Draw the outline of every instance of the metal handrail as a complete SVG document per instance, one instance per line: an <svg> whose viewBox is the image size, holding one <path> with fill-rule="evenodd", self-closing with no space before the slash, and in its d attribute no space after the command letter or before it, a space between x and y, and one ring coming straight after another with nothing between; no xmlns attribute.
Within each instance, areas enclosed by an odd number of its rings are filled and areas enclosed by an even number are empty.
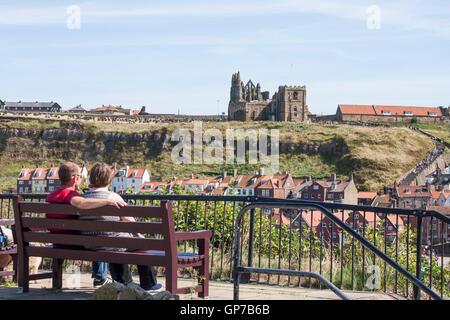
<svg viewBox="0 0 450 320"><path fill-rule="evenodd" d="M322 211L326 216L343 229L350 234L366 247L383 260L389 264L395 269L402 274L431 297L437 300L443 300L439 295L429 288L422 282L394 261L359 234L339 219L331 212L322 206L315 203L303 202L297 201L296 203L280 202L274 202L270 203L266 202L259 202L250 204L243 207L237 216L235 224L237 226L235 230L234 264L234 270L240 267L239 263L240 233L240 224L243 216L248 210L258 208L269 208L292 209L303 207L304 208L313 208ZM234 274L234 284L238 289L239 283L237 274Z"/></svg>

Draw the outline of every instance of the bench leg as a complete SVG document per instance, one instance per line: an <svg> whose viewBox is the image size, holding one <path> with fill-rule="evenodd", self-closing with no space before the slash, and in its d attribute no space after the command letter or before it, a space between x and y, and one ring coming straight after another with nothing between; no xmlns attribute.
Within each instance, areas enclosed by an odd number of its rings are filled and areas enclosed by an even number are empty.
<svg viewBox="0 0 450 320"><path fill-rule="evenodd" d="M14 274L12 280L17 283L17 254L13 254L15 255L12 255L13 263L13 268Z"/></svg>
<svg viewBox="0 0 450 320"><path fill-rule="evenodd" d="M53 259L52 264L53 277L52 280L52 285L54 289L62 289L62 282L63 268L63 264L64 260L62 259Z"/></svg>
<svg viewBox="0 0 450 320"><path fill-rule="evenodd" d="M201 298L205 299L209 297L209 263L206 267L205 264L198 268L197 267L199 277L202 277L200 278L199 279L198 284L202 286L202 292L198 292L198 297Z"/></svg>
<svg viewBox="0 0 450 320"><path fill-rule="evenodd" d="M176 294L177 292L177 265L172 264L171 266L166 267L166 290L172 293L172 294Z"/></svg>
<svg viewBox="0 0 450 320"><path fill-rule="evenodd" d="M198 274L201 278L202 277L199 281L199 285L203 286L202 287L202 291L198 295L199 298L207 299L209 296L209 262L210 264L209 257L209 240L207 239L202 239L199 243L199 253L204 255L203 264L199 267L198 268Z"/></svg>
<svg viewBox="0 0 450 320"><path fill-rule="evenodd" d="M17 272L18 288L18 292L21 293L25 293L29 292L29 258L28 256L23 254L23 252L19 252L18 255L17 260Z"/></svg>

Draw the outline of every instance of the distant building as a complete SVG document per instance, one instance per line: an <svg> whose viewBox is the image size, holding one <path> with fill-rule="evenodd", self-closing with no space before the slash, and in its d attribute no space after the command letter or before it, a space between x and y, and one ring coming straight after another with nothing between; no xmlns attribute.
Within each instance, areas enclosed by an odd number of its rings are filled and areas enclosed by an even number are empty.
<svg viewBox="0 0 450 320"><path fill-rule="evenodd" d="M231 121L272 121L295 122L299 122L303 123L308 121L309 112L306 103L306 86L279 86L278 92L273 95L271 100L269 91L262 91L259 83L255 86L251 80L245 85L241 80L239 72L232 75L230 98L228 110L228 119Z"/></svg>
<svg viewBox="0 0 450 320"><path fill-rule="evenodd" d="M135 190L135 192L139 192L143 187L145 183L150 181L150 175L147 169L143 168L129 168L129 166L125 166L127 167L123 169L115 169L111 186L111 191L119 193L124 192L130 188Z"/></svg>
<svg viewBox="0 0 450 320"><path fill-rule="evenodd" d="M0 111L3 111L4 109L4 107L5 103L1 100L0 101Z"/></svg>
<svg viewBox="0 0 450 320"><path fill-rule="evenodd" d="M378 194L375 192L358 192L358 205L367 206L371 206L371 205Z"/></svg>
<svg viewBox="0 0 450 320"><path fill-rule="evenodd" d="M405 122L410 123L412 118L415 117L420 122L425 122L429 123L440 122L442 117L441 109L437 107L424 107L402 106L363 105L351 105L339 104L336 113L336 121L363 122Z"/></svg>
<svg viewBox="0 0 450 320"><path fill-rule="evenodd" d="M106 106L102 105L104 106L91 110L91 111L96 113L109 114L115 114L120 113L118 107L117 107L110 105Z"/></svg>
<svg viewBox="0 0 450 320"><path fill-rule="evenodd" d="M300 199L315 201L358 205L358 192L352 175L348 181L342 180L338 180L335 173L329 180L315 180L309 179L302 184L302 188L298 191Z"/></svg>
<svg viewBox="0 0 450 320"><path fill-rule="evenodd" d="M85 113L88 111L85 109L80 105L77 106L68 110L68 112L75 113Z"/></svg>
<svg viewBox="0 0 450 320"><path fill-rule="evenodd" d="M4 110L9 111L13 111L42 112L60 112L62 108L61 107L58 103L51 101L53 102L24 102L20 101L16 102L9 102L5 101L3 106Z"/></svg>
<svg viewBox="0 0 450 320"><path fill-rule="evenodd" d="M429 185L423 186L409 186L401 185L395 187L394 191L394 195L397 199L398 206L399 208L420 209L424 209L428 206L433 205L433 195L431 189Z"/></svg>
<svg viewBox="0 0 450 320"><path fill-rule="evenodd" d="M60 167L53 167L47 168L38 166L34 168L27 168L23 167L19 173L17 181L17 193L48 193L58 189L61 185L58 172ZM88 174L86 167L83 165L81 169L82 180L83 182L87 180Z"/></svg>

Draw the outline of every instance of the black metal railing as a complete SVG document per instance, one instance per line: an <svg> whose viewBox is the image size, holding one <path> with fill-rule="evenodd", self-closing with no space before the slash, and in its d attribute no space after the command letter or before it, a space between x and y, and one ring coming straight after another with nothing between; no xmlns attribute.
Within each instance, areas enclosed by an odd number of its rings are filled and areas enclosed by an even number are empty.
<svg viewBox="0 0 450 320"><path fill-rule="evenodd" d="M240 235L240 265L257 268L292 270L316 273L324 277L341 290L367 290L391 293L410 298L419 299L422 291L429 297L433 297L416 283L416 278L442 298L448 299L450 290L450 273L446 255L450 238L450 218L434 211L362 206L306 201L267 198L252 196L161 195L122 195L128 203L138 205L157 205L160 200L172 200L176 227L177 231L193 231L201 229L212 230L210 273L212 280L232 281L233 277L232 270L235 241L236 217L245 206L256 203L316 204L327 210L332 216L320 210L291 208L253 208L241 220L243 230ZM263 284L322 288L322 283L290 274L266 274L256 273L246 281ZM12 195L3 193L0 197L0 218L13 218ZM45 201L46 194L21 194L26 201ZM195 250L197 243L180 244L182 250ZM414 281L393 265L392 261L414 277ZM367 246L367 240L374 247Z"/></svg>

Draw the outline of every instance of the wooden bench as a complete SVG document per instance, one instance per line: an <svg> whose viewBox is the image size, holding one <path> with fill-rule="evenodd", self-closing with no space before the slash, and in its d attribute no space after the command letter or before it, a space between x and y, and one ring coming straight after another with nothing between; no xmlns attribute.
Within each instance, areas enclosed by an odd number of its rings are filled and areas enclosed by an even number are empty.
<svg viewBox="0 0 450 320"><path fill-rule="evenodd" d="M16 274L17 252L17 247L14 243L14 245L9 247L4 247L0 249L0 255L4 256L5 255L10 255L13 261L13 270L11 271L0 271L0 277L9 276L13 275L13 281L16 281ZM9 226L13 227L14 225L14 219L0 219L0 226Z"/></svg>
<svg viewBox="0 0 450 320"><path fill-rule="evenodd" d="M171 203L163 200L160 207L138 206L130 206L119 209L109 206L91 210L80 210L67 204L54 204L34 202L23 202L20 196L13 199L18 249L18 272L17 272L19 291L28 292L31 276L35 279L52 278L53 288L62 289L62 268L64 259L115 263L122 264L158 266L165 267L166 289L173 294L180 294L191 293L192 288L177 288L177 269L191 267L198 271L198 284L194 289L199 297L206 298L209 294L209 240L211 236L211 231L204 230L193 232L175 232L173 214ZM42 217L43 213L83 216L125 216L138 218L147 218L146 222L138 221L134 222L94 220L62 219L51 219ZM95 236L76 234L63 234L44 231L50 229L64 229L79 233L83 231L140 233L159 237L145 238ZM30 256L53 258L52 272L45 274L30 276L26 267ZM178 253L176 241L198 240L198 253ZM74 246L121 248L136 250L132 252L92 251ZM57 245L40 247L28 245L31 242ZM149 218L156 218L160 222L150 222ZM41 217L28 215L37 212Z"/></svg>

